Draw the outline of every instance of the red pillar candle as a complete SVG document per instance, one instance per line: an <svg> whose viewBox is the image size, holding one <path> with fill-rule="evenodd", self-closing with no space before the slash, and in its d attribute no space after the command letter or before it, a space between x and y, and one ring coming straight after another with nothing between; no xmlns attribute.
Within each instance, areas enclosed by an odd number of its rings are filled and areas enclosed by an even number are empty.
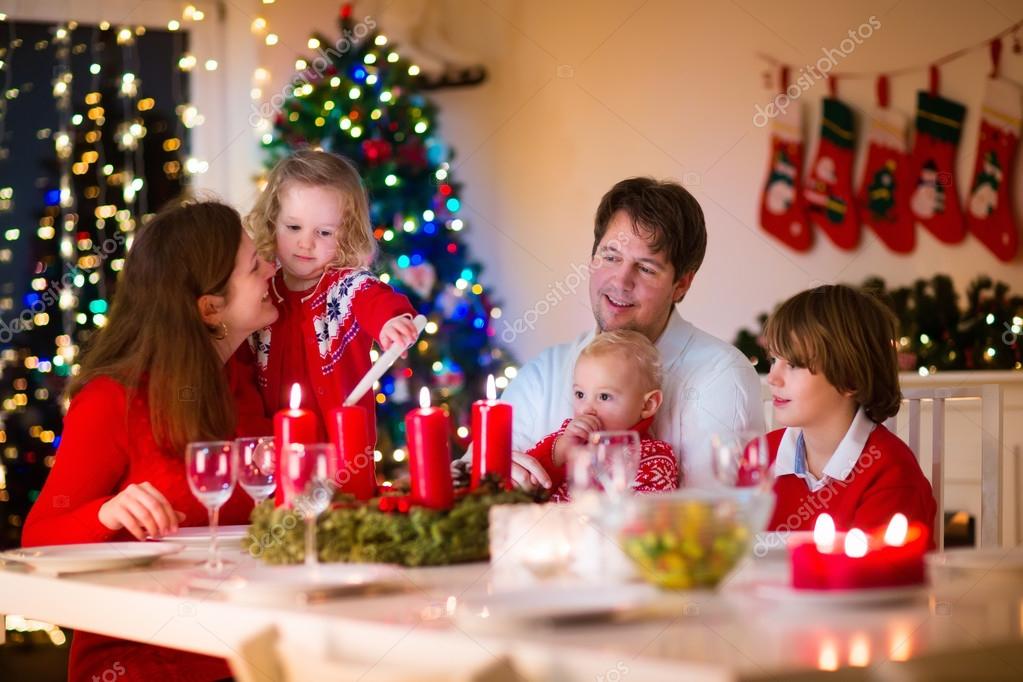
<svg viewBox="0 0 1023 682"><path fill-rule="evenodd" d="M369 418L366 409L357 405L336 407L330 411L327 421L328 438L334 444L338 454L337 479L338 488L343 492L350 494L363 501L368 500L376 494L376 480L373 443L370 442Z"/></svg>
<svg viewBox="0 0 1023 682"><path fill-rule="evenodd" d="M909 524L903 514L896 514L885 529L869 536L858 529L851 529L837 545L833 529L829 541L825 534L819 534L820 519L815 527L813 543L802 543L791 548L792 585L798 589L855 589L893 587L921 584L925 581L924 556L928 548L929 539L927 527L919 523Z"/></svg>
<svg viewBox="0 0 1023 682"><path fill-rule="evenodd" d="M301 387L297 383L292 386L289 405L288 409L279 410L274 416L275 465L279 480L284 469L282 460L286 453L289 443L317 443L318 429L317 419L313 412L300 408L301 400ZM275 505L280 506L289 502L285 497L284 486L278 483L275 494Z"/></svg>
<svg viewBox="0 0 1023 682"><path fill-rule="evenodd" d="M420 394L420 409L410 410L405 419L411 486L412 503L434 509L441 510L449 509L453 502L453 486L450 469L451 461L449 442L449 422L447 413L443 409L431 407L428 388L423 387Z"/></svg>
<svg viewBox="0 0 1023 682"><path fill-rule="evenodd" d="M472 408L472 425L473 443L471 489L476 489L481 479L488 474L496 474L504 483L505 487L510 489L512 482L511 476L512 406L508 403L496 399L496 388L493 375L489 375L487 385L487 399L474 402Z"/></svg>

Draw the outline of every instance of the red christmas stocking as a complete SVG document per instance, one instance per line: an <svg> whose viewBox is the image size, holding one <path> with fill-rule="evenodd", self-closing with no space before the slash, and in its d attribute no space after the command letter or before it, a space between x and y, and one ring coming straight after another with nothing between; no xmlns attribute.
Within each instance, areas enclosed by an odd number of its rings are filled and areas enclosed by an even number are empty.
<svg viewBox="0 0 1023 682"><path fill-rule="evenodd" d="M823 115L820 139L815 159L809 170L804 189L804 198L807 204L810 223L823 231L840 248L850 250L858 245L860 234L860 227L855 208L852 184L852 172L855 141L853 127L853 114L850 108L837 99L826 97L823 101Z"/></svg>
<svg viewBox="0 0 1023 682"><path fill-rule="evenodd" d="M910 209L917 222L929 230L940 240L949 243L959 243L965 236L965 225L959 202L954 176L956 151L966 110L962 104L922 91L918 95L918 108L916 120L916 136L910 163L911 192Z"/></svg>
<svg viewBox="0 0 1023 682"><path fill-rule="evenodd" d="M966 208L966 219L969 230L1002 261L1010 261L1015 257L1018 247L1018 232L1014 220L1012 196L1013 183L1012 171L1019 139L1019 132L1022 117L1020 91L1014 84L998 79L989 79L983 106L977 154L971 188Z"/></svg>
<svg viewBox="0 0 1023 682"><path fill-rule="evenodd" d="M760 219L763 229L796 251L807 251L812 243L812 234L806 221L804 203L798 189L802 173L803 149L800 108L794 106L774 119L771 125L771 152L769 169L761 200Z"/></svg>
<svg viewBox="0 0 1023 682"><path fill-rule="evenodd" d="M892 252L909 253L915 248L915 228L908 201L907 168L908 163L907 146L908 119L903 113L886 109L877 109L871 113L868 127L868 151L857 197L857 209L862 222L877 234L880 239Z"/></svg>

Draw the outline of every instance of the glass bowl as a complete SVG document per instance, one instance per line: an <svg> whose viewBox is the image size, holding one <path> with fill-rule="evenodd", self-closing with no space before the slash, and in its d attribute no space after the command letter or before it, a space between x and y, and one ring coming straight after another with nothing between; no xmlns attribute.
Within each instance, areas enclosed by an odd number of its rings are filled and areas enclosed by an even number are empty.
<svg viewBox="0 0 1023 682"><path fill-rule="evenodd" d="M627 499L622 510L618 534L622 548L646 581L664 589L680 590L716 587L747 555L752 547L755 535L764 530L774 505L773 492L756 489L693 490L640 495Z"/></svg>

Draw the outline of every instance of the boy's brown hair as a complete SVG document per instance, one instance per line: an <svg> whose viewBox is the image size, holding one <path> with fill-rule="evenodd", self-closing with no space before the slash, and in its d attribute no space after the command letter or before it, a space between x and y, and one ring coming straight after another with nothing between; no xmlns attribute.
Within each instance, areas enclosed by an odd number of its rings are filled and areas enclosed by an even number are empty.
<svg viewBox="0 0 1023 682"><path fill-rule="evenodd" d="M276 255L275 235L280 214L281 193L290 184L329 188L337 191L339 198L340 222L337 234L338 246L337 256L332 266L338 268L354 267L365 268L370 266L377 254L377 245L371 226L367 195L355 166L348 160L340 155L319 150L306 149L298 151L280 160L270 172L266 185L249 214L245 217L245 224L261 256L272 260Z"/></svg>
<svg viewBox="0 0 1023 682"><path fill-rule="evenodd" d="M590 343L582 349L578 358L603 356L616 354L636 366L643 379L645 390L661 389L662 371L659 353L651 341L642 333L630 330L622 329L602 332L596 335Z"/></svg>
<svg viewBox="0 0 1023 682"><path fill-rule="evenodd" d="M781 304L768 321L765 330L766 344L769 352L784 359L793 366L804 367L815 373L822 373L829 383L841 392L849 392L871 420L879 424L899 411L901 399L895 343L897 321L891 310L874 295L843 285L827 285L801 292Z"/></svg>

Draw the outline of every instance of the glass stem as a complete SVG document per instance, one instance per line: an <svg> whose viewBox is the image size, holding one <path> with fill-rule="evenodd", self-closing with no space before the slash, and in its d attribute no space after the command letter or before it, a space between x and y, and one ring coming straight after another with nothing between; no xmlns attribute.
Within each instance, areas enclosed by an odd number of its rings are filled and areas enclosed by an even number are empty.
<svg viewBox="0 0 1023 682"><path fill-rule="evenodd" d="M305 533L305 565L308 567L315 567L318 562L316 543L316 516L310 514L306 514L305 519L306 524Z"/></svg>
<svg viewBox="0 0 1023 682"><path fill-rule="evenodd" d="M209 555L207 566L210 571L217 574L222 568L219 552L218 537L217 529L219 513L219 507L209 507L209 521L211 536Z"/></svg>

